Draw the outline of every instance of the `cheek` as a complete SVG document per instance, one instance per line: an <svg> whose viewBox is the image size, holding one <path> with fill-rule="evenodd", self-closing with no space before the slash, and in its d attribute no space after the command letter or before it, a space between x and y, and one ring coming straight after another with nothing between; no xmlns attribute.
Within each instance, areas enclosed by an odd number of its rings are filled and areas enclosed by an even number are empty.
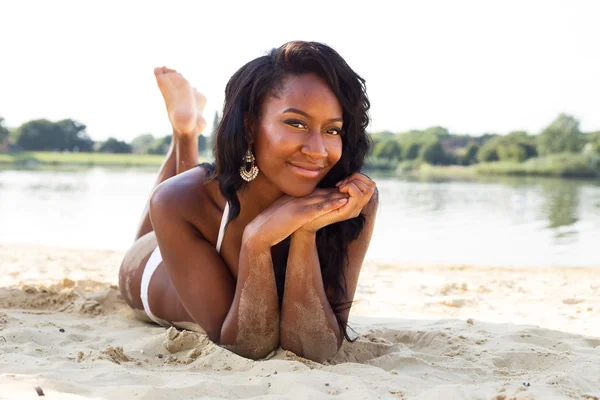
<svg viewBox="0 0 600 400"><path fill-rule="evenodd" d="M258 135L255 142L255 156L259 165L267 166L271 164L277 164L279 159L286 159L294 150L295 142L283 131L279 131L273 128L273 126L265 126L263 130Z"/></svg>
<svg viewBox="0 0 600 400"><path fill-rule="evenodd" d="M328 162L332 167L338 162L342 156L343 146L341 138L337 137L333 137L327 144Z"/></svg>

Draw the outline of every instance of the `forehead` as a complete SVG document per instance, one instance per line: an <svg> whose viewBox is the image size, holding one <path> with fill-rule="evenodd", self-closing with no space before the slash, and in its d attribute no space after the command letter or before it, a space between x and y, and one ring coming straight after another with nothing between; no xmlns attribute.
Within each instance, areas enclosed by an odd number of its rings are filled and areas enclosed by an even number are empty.
<svg viewBox="0 0 600 400"><path fill-rule="evenodd" d="M289 75L284 79L280 88L276 93L265 101L264 108L265 112L281 112L288 108L295 108L303 111L315 117L321 116L328 118L342 117L342 108L337 98L323 79L313 74L304 74L300 75Z"/></svg>

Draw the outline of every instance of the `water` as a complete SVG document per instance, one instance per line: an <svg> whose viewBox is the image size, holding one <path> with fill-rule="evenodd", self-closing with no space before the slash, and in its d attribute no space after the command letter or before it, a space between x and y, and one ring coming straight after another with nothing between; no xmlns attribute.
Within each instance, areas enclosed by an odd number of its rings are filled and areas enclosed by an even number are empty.
<svg viewBox="0 0 600 400"><path fill-rule="evenodd" d="M535 178L500 178L484 181L412 180L404 178L375 176L380 192L380 209L367 260L422 264L464 264L494 266L567 266L600 267L600 182ZM155 181L156 171L130 170L115 170L96 168L82 171L54 171L0 170L0 243L18 243L71 248L126 249L130 246L144 205Z"/></svg>

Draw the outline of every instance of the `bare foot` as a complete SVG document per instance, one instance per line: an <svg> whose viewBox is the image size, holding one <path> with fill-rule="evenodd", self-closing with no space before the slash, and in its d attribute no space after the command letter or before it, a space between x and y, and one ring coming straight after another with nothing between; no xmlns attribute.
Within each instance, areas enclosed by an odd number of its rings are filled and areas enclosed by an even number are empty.
<svg viewBox="0 0 600 400"><path fill-rule="evenodd" d="M174 70L163 67L154 69L154 73L160 90L165 101L170 122L175 132L181 134L199 134L204 130L206 123L202 115L203 110L206 103L205 97L189 84L189 82L180 74Z"/></svg>

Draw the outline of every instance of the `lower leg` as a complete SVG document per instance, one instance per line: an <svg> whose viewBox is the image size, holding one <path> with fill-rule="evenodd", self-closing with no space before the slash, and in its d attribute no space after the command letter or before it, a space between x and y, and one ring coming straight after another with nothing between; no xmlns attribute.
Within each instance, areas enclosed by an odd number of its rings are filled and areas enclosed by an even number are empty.
<svg viewBox="0 0 600 400"><path fill-rule="evenodd" d="M173 139L165 159L159 170L158 176L155 184L153 187L151 194L159 184L171 177L175 176L177 173L176 142L174 138ZM135 240L154 230L153 229L149 213L149 205L150 199L148 199L143 211L141 220L136 233Z"/></svg>
<svg viewBox="0 0 600 400"><path fill-rule="evenodd" d="M173 131L173 138L166 158L159 171L155 187L169 178L193 168L198 164L198 137L206 124L202 115L206 101L203 95L190 86L189 82L176 71L164 67L155 68L154 72L158 86L163 96ZM136 236L136 240L153 230L149 210L150 202L148 198Z"/></svg>
<svg viewBox="0 0 600 400"><path fill-rule="evenodd" d="M186 171L196 166L199 160L198 147L198 136L204 128L205 124L202 114L206 100L197 90L191 87L187 81L176 71L163 67L154 70L159 88L163 96L171 124L173 128L173 134L171 144L165 160L160 168L155 187L164 181L178 174ZM154 230L153 229L149 213L149 199L144 209L136 235L136 240Z"/></svg>
<svg viewBox="0 0 600 400"><path fill-rule="evenodd" d="M152 191L162 182L174 176L197 166L199 158L198 147L198 138L196 134L192 135L182 135L174 132L170 147L164 161L159 170L157 180ZM149 210L149 199L145 206L140 223L138 227L135 239L137 239L154 230L150 219Z"/></svg>
<svg viewBox="0 0 600 400"><path fill-rule="evenodd" d="M198 145L198 135L196 134L188 135L190 134L180 134L174 133L173 140L175 144L176 160L176 174L179 174L195 167L198 165L199 158Z"/></svg>

